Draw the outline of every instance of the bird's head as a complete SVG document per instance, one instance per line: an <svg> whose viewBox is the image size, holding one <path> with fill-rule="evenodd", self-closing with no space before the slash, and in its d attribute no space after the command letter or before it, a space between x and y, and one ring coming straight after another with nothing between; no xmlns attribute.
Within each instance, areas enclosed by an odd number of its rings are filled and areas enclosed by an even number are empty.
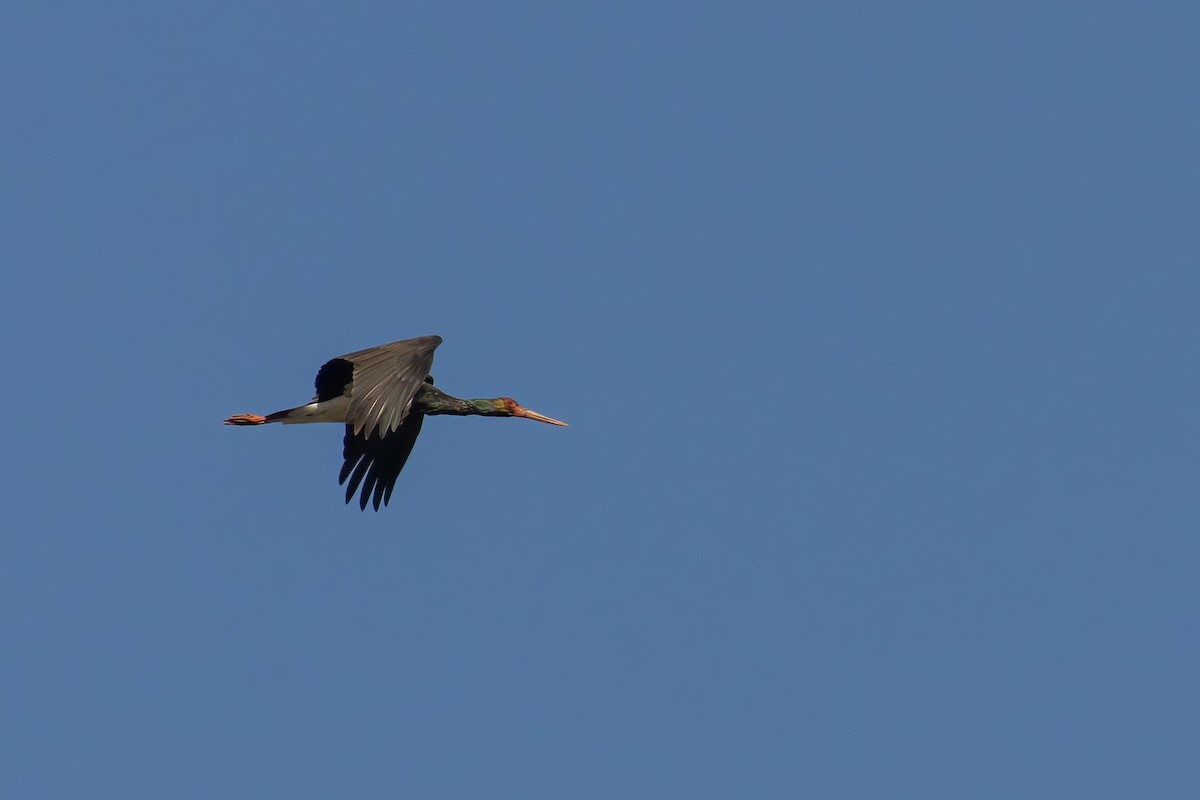
<svg viewBox="0 0 1200 800"><path fill-rule="evenodd" d="M496 410L498 416L522 417L549 424L560 426L567 426L567 423L545 416L521 406L513 398L505 397L496 400Z"/></svg>

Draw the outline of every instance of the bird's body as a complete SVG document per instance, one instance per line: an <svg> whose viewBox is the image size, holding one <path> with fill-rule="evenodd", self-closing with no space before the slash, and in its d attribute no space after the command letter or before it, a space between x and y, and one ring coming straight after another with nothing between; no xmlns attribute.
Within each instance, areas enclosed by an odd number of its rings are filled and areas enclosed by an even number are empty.
<svg viewBox="0 0 1200 800"><path fill-rule="evenodd" d="M413 448L425 416L444 414L523 417L555 425L567 425L519 406L512 398L466 400L449 396L433 386L431 371L434 350L443 342L440 336L427 336L395 342L340 356L325 363L316 374L316 393L309 403L268 415L238 414L224 420L229 425L258 425L273 422L288 424L332 422L345 423L344 460L338 484L347 484L346 499L348 504L361 484L360 507L387 505L397 478Z"/></svg>
<svg viewBox="0 0 1200 800"><path fill-rule="evenodd" d="M342 395L325 401L313 401L307 404L288 410L287 415L279 420L284 424L292 424L326 422L345 422L348 414L350 403L350 395Z"/></svg>

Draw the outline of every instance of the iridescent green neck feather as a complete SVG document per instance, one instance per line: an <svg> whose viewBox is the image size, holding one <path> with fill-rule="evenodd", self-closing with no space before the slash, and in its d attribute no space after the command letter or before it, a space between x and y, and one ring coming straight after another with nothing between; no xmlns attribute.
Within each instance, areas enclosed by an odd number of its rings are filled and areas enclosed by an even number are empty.
<svg viewBox="0 0 1200 800"><path fill-rule="evenodd" d="M447 415L466 416L470 415L493 416L514 416L508 398L460 399L442 392L431 384L427 383L422 385L414 398L412 410L427 415Z"/></svg>

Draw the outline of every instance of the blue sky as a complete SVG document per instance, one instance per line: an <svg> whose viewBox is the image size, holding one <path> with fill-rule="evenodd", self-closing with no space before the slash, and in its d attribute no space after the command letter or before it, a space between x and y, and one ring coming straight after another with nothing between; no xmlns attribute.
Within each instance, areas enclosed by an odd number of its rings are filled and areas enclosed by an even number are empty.
<svg viewBox="0 0 1200 800"><path fill-rule="evenodd" d="M1200 629L1196 334L1200 11L1191 3L650 3L603 4L17 3L1 25L0 326L8 357L3 491L0 776L19 798L408 797L436 798L1195 797ZM339 353L430 332L445 337L433 371L443 389L463 397L509 396L572 427L493 419L431 418L385 512L342 505L338 426L224 428L228 413L272 411L308 400L317 366Z"/></svg>

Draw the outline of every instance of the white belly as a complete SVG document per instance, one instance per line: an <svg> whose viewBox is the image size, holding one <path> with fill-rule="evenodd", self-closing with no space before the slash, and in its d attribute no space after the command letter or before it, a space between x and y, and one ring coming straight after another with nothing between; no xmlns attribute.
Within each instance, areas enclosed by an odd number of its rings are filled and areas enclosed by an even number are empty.
<svg viewBox="0 0 1200 800"><path fill-rule="evenodd" d="M322 402L315 402L292 409L282 421L286 424L293 424L327 422L333 422L344 423L349 406L349 397L341 396Z"/></svg>

